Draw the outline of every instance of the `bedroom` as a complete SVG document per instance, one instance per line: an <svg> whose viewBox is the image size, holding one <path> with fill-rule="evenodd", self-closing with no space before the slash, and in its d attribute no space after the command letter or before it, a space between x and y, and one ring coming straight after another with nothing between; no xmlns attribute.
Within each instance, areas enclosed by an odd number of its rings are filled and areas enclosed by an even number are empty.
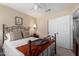
<svg viewBox="0 0 79 59"><path fill-rule="evenodd" d="M76 54L72 51L73 49L73 40L72 35L73 35L72 31L73 32L71 28L72 27L71 23L72 23L71 21L73 20L69 20L72 17L73 17L73 13L79 8L79 4L73 3L18 3L20 4L16 3L1 3L0 6L0 47L2 48L2 46L4 51L2 51L2 49L1 50L2 55L3 53L7 56L8 55L14 56L13 55L17 56L18 55L24 55L19 51L18 53L17 51L13 54L12 52L11 54L12 50L10 51L9 48L11 47L8 48L4 46L4 43L9 40L5 40L9 38L5 38L5 33L7 30L8 28L8 32L12 31L11 32L15 30L15 29L22 30L22 29L27 31L28 33L29 31L29 36L32 38L26 38L29 39L32 41L33 39L35 40L35 38L32 37L34 37L38 38L38 37L42 39L46 39L51 38L56 39L54 43L54 44L53 43L50 47L50 44L49 45L45 45L47 46L46 50L42 53L40 54L43 55L47 55L51 56L52 54L52 53L50 54L51 51L49 51L50 49L51 46L52 47L52 49L56 54L56 52L58 53L57 49L61 51L64 50L62 53L60 51L59 53L58 57L60 55L66 55L64 56L70 55L74 56ZM12 41L12 44L15 43L14 46L10 49L13 49L13 47L20 46L20 44L24 43L22 44L28 43L26 39L26 42L23 38L23 41L19 40L17 40L14 38L16 40L12 40L12 38L10 43L9 41L7 44L11 46L11 43ZM17 38L22 35L19 35L22 34L23 36L23 32L22 32L19 34L17 34L18 31L16 31L14 36L18 37ZM24 35L25 37L28 36L24 31ZM54 48L56 49L53 49L52 45L54 45L56 46ZM49 37L48 35L52 35L54 37ZM59 36L55 36L58 35L58 34L60 33L60 35ZM56 21L51 21L53 20L58 20ZM53 30L52 27L50 26L53 26ZM41 50L40 46L39 49ZM8 35L7 33L6 37ZM68 38L67 39L67 40L64 39ZM43 51L45 49L44 47ZM21 36L20 38L22 39ZM63 40L60 39L62 38ZM20 43L17 42L19 41ZM65 19L69 19L67 20ZM50 30L52 29L52 31ZM11 34L13 34L12 32ZM63 21L64 20L66 21ZM57 30L58 29L60 30ZM64 33L61 33L62 32ZM57 35L54 35L55 34ZM38 43L39 45L39 42ZM58 46L60 47L57 47Z"/></svg>

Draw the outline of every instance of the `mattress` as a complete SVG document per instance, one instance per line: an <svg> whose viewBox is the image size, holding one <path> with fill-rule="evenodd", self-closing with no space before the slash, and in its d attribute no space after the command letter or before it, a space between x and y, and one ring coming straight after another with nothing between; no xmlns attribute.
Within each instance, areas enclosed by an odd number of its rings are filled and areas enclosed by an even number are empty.
<svg viewBox="0 0 79 59"><path fill-rule="evenodd" d="M15 48L26 44L28 44L29 39L30 40L33 41L39 39L34 37L28 37L30 38L26 38L13 41L7 40L4 41L3 50L5 55L8 56L24 56L24 54ZM54 44L48 47L52 47L53 49L54 45ZM47 49L50 50L50 48ZM40 55L42 55L41 53ZM45 51L46 51L46 50L45 49ZM45 52L45 54L46 54L46 53Z"/></svg>

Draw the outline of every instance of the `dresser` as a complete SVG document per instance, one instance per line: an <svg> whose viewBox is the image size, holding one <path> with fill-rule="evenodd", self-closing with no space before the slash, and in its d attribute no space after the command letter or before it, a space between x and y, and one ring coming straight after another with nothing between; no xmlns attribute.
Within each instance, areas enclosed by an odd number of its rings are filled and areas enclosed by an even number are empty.
<svg viewBox="0 0 79 59"><path fill-rule="evenodd" d="M32 37L40 38L39 37L39 35L35 34L33 34Z"/></svg>
<svg viewBox="0 0 79 59"><path fill-rule="evenodd" d="M79 39L76 37L73 42L73 50L76 56L79 56Z"/></svg>

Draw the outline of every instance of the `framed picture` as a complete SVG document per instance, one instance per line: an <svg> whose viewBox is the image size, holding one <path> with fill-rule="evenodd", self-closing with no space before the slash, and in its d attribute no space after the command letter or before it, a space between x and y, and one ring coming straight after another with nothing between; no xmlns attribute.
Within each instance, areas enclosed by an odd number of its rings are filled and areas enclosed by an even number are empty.
<svg viewBox="0 0 79 59"><path fill-rule="evenodd" d="M15 25L22 25L23 23L23 18L21 17L15 16Z"/></svg>

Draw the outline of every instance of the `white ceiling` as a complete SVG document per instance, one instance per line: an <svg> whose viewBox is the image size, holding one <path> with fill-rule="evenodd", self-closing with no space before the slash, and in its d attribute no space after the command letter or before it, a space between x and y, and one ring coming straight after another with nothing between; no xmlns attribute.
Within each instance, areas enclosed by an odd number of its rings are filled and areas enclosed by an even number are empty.
<svg viewBox="0 0 79 59"><path fill-rule="evenodd" d="M68 7L70 4L66 3L40 3L40 8L36 9L38 10L31 9L34 8L35 3L4 3L1 5L4 5L11 8L26 14L28 14L32 16L36 15L40 15L41 13L41 15L47 13L49 13L45 11L49 10L47 9L51 9L51 11L48 11L50 12L53 11L51 12L56 12L60 10L62 10Z"/></svg>

